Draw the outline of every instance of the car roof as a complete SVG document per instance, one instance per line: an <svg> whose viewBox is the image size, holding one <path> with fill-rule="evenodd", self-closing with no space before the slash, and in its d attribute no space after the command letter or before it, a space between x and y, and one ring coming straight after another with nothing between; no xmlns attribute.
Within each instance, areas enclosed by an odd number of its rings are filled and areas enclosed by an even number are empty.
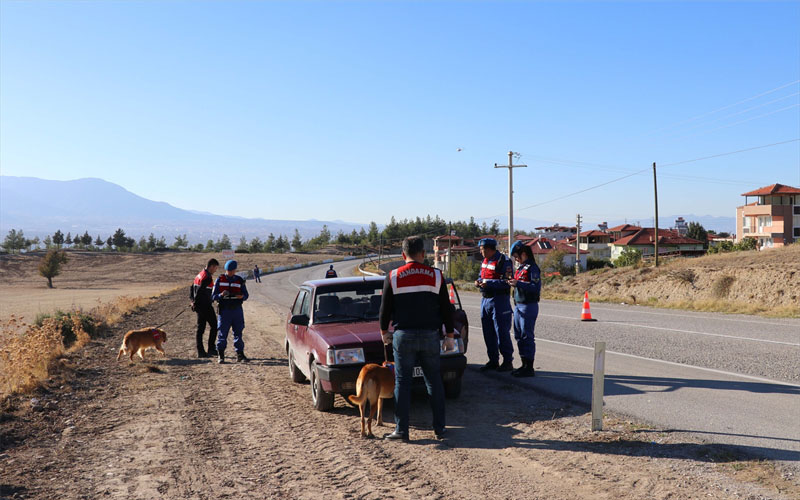
<svg viewBox="0 0 800 500"><path fill-rule="evenodd" d="M385 278L384 276L365 276L361 277L350 277L334 278L320 279L305 281L302 285L314 288L324 288L328 286L335 286L339 287L342 285L364 283L364 282L371 283L379 282L380 283L384 282Z"/></svg>

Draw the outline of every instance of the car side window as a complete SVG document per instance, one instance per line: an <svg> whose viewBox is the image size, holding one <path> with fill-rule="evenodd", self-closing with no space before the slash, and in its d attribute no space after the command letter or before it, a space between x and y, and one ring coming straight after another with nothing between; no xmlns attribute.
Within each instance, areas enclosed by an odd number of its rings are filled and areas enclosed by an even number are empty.
<svg viewBox="0 0 800 500"><path fill-rule="evenodd" d="M298 315L302 314L302 308L304 302L307 302L308 292L305 290L301 290L298 294L292 309L292 315Z"/></svg>
<svg viewBox="0 0 800 500"><path fill-rule="evenodd" d="M301 310L301 314L308 316L310 316L310 304L311 294L307 292L306 292L303 298L302 303Z"/></svg>

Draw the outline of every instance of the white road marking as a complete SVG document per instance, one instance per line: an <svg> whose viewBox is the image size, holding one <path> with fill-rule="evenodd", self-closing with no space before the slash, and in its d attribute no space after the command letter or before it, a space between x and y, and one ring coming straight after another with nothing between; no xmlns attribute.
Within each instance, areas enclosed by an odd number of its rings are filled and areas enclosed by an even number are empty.
<svg viewBox="0 0 800 500"><path fill-rule="evenodd" d="M644 325L625 323L609 320L604 320L603 323L610 323L628 327L637 327L641 328L676 332L717 337L728 338L738 340L785 345L796 347L800 347L800 343L795 343L745 337L694 331ZM577 318L548 314L539 314L539 316L573 320L577 320ZM467 307L480 310L480 308L475 306L465 306Z"/></svg>
<svg viewBox="0 0 800 500"><path fill-rule="evenodd" d="M650 361L680 367L686 367L723 375L743 378L760 382L800 388L800 384L795 384L787 382L774 380L760 377L747 375L699 366L668 361L612 351L606 351L607 353L646 361ZM581 346L552 340L540 339L544 342L594 351L594 347ZM537 341L541 340L537 338Z"/></svg>
<svg viewBox="0 0 800 500"><path fill-rule="evenodd" d="M731 321L743 323L750 323L762 325L783 326L793 326L788 323L767 322L755 320L741 319L717 316L709 316L701 315L692 311L684 311L672 313L627 309L629 308L617 308L609 307L609 303L598 303L595 309L609 310L619 312L628 312L636 314L644 314L668 316L681 316L685 313L691 313L691 318L707 319L717 321ZM548 301L560 306L565 305L556 301ZM576 305L581 302L575 302Z"/></svg>

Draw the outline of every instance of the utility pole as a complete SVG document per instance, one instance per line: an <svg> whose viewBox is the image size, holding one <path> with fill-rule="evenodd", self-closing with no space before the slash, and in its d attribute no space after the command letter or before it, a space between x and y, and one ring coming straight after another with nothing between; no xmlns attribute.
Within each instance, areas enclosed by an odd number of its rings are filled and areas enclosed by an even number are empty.
<svg viewBox="0 0 800 500"><path fill-rule="evenodd" d="M582 218L580 214L576 214L576 231L577 229L576 238L576 257L575 268L576 276L580 271L580 240L581 226ZM588 238L587 243L588 245Z"/></svg>
<svg viewBox="0 0 800 500"><path fill-rule="evenodd" d="M453 233L451 223L448 223L448 254L447 263L448 277L451 278L451 272L452 250L452 237Z"/></svg>
<svg viewBox="0 0 800 500"><path fill-rule="evenodd" d="M523 164L518 165L514 165L512 161L514 154L520 155L509 150L508 155L508 166L494 164L494 168L508 168L509 180L509 204L508 231L509 235L508 244L508 249L509 253L514 242L513 239L514 235L513 226L513 179L512 168L523 168L528 166ZM512 270L513 268L513 259L510 259L512 263Z"/></svg>
<svg viewBox="0 0 800 500"><path fill-rule="evenodd" d="M655 267L659 266L659 254L658 237L658 206L657 187L656 166L656 162L653 162L653 169L654 191L655 211L654 238L655 248L654 246L655 254Z"/></svg>

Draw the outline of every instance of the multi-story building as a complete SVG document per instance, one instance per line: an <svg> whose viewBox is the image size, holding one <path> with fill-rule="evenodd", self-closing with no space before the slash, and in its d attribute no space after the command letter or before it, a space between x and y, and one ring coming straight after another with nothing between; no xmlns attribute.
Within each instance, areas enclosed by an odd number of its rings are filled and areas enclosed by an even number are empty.
<svg viewBox="0 0 800 500"><path fill-rule="evenodd" d="M688 224L686 220L682 217L678 217L675 222L674 230L681 236L686 236L688 233Z"/></svg>
<svg viewBox="0 0 800 500"><path fill-rule="evenodd" d="M745 198L745 205L736 208L736 214L737 228L736 232L737 242L746 237L755 238L758 242L758 247L762 249L782 246L792 243L800 238L800 189L776 183L772 185L764 187L742 194ZM756 197L757 201L748 203L750 197Z"/></svg>
<svg viewBox="0 0 800 500"><path fill-rule="evenodd" d="M609 233L599 230L591 230L580 233L578 237L578 244L580 249L588 251L591 257L597 259L610 259L611 255L611 244L614 240L613 236Z"/></svg>
<svg viewBox="0 0 800 500"><path fill-rule="evenodd" d="M573 226L569 227L561 225L557 223L552 226L538 227L535 228L536 232L536 237L541 237L556 241L567 239L576 235L577 231L577 227Z"/></svg>

